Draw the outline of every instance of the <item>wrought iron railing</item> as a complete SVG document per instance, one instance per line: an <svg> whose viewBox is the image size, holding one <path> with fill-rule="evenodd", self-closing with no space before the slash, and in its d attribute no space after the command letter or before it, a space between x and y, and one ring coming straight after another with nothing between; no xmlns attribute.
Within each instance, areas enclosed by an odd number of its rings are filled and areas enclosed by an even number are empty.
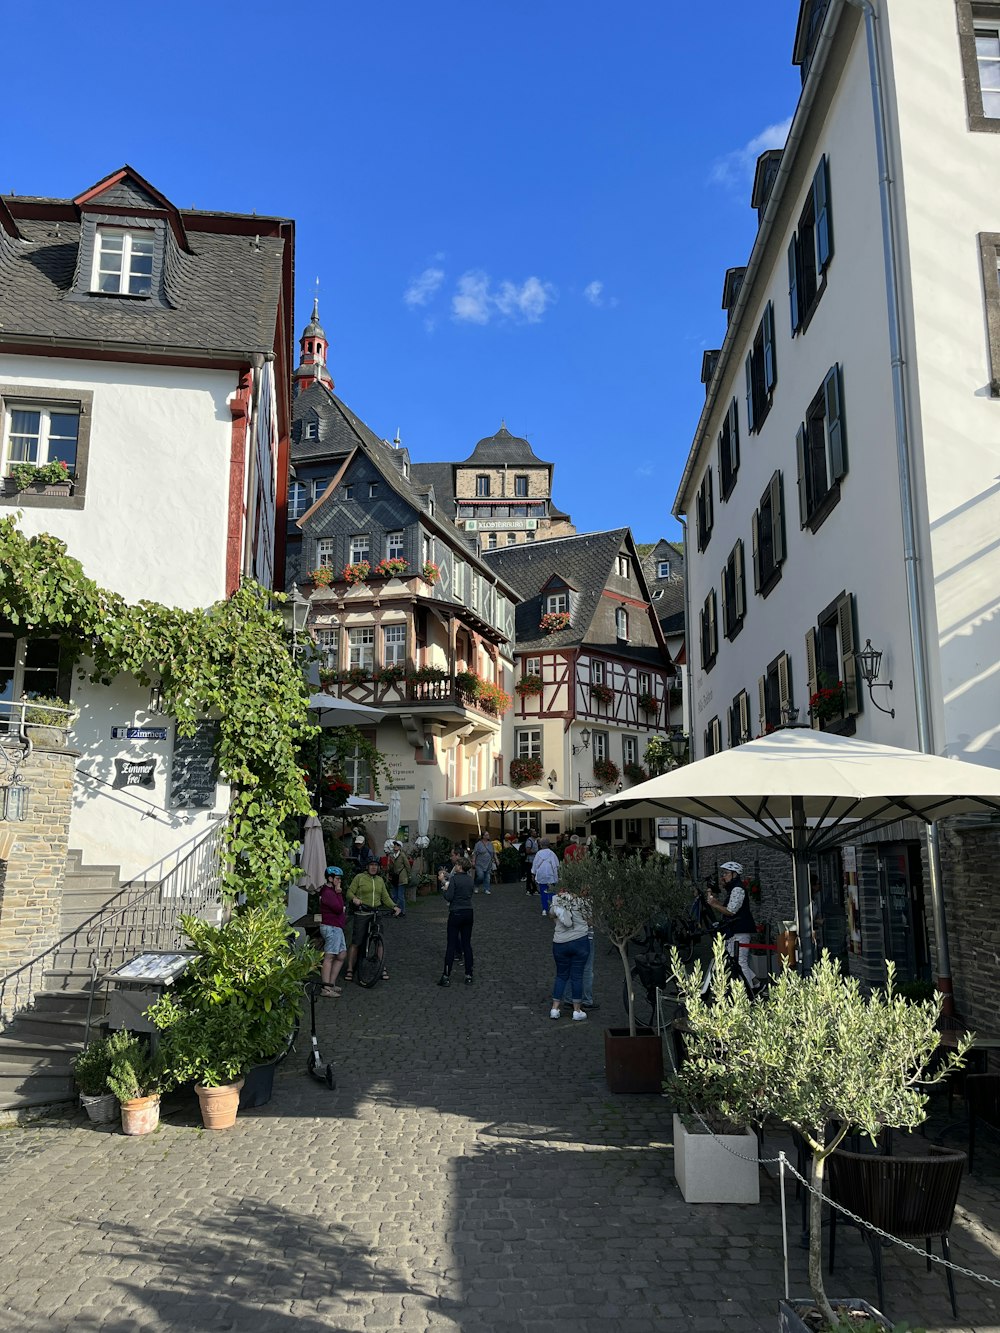
<svg viewBox="0 0 1000 1333"><path fill-rule="evenodd" d="M0 1031L33 1005L36 994L43 989L45 974L55 967L57 954L74 954L74 967L90 972L90 997L88 1005L88 1029L95 994L112 962L130 953L179 948L181 941L180 917L187 914L208 917L223 911L222 872L223 824L219 825L156 862L95 913L33 959L0 978Z"/></svg>

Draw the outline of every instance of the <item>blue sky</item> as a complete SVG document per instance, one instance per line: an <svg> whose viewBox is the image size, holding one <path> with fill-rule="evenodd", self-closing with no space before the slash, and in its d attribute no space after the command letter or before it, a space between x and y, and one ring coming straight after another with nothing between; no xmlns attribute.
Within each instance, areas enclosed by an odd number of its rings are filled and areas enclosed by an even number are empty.
<svg viewBox="0 0 1000 1333"><path fill-rule="evenodd" d="M4 74L6 118L0 190L69 197L128 160L179 206L281 214L297 220L297 327L307 319L317 276L337 393L378 432L391 438L398 427L415 460L462 458L504 420L556 466L555 497L582 530L630 523L639 541L677 532L669 511L704 394L699 378L702 350L720 343L725 321L719 305L725 267L746 261L756 227L749 196L755 153L779 143L799 92L798 72L790 63L798 0L718 0L712 5L627 0L615 7L586 0L385 0L380 4L176 3L151 9L59 1L11 7L4 16L9 50L35 48L40 23L58 35L38 62L9 61Z"/></svg>

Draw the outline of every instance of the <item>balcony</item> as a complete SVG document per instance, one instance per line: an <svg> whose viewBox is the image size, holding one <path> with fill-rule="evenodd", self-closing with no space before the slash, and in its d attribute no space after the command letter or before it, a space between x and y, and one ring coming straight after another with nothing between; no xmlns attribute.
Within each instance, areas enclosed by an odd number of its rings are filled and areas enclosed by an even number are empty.
<svg viewBox="0 0 1000 1333"><path fill-rule="evenodd" d="M473 721L489 731L499 727L501 718L510 702L510 695L467 672L435 675L416 673L400 677L383 673L378 679L352 678L352 672L334 673L321 671L321 688L336 697L398 713L427 718L445 716L466 722Z"/></svg>

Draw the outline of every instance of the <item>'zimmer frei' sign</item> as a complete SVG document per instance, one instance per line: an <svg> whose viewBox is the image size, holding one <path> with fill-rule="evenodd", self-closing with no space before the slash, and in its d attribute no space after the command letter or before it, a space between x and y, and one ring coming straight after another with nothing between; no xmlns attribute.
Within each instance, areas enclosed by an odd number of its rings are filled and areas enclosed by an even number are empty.
<svg viewBox="0 0 1000 1333"><path fill-rule="evenodd" d="M119 759L115 759L116 773L113 784L114 788L136 787L153 788L155 784L154 776L156 759L140 760Z"/></svg>

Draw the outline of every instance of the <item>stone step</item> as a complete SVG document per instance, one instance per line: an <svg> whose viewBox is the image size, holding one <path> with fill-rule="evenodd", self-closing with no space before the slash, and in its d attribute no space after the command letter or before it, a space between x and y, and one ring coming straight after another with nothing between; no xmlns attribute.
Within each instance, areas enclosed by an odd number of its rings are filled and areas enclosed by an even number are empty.
<svg viewBox="0 0 1000 1333"><path fill-rule="evenodd" d="M35 994L33 1008L26 1013L40 1016L54 1014L78 1015L85 1018L90 1001L89 987L48 991L44 990ZM105 1007L104 991L99 989L94 997L93 1010L103 1012Z"/></svg>
<svg viewBox="0 0 1000 1333"><path fill-rule="evenodd" d="M9 1029L0 1036L0 1067L39 1065L43 1067L69 1068L72 1057L82 1048L82 1043L54 1039Z"/></svg>
<svg viewBox="0 0 1000 1333"><path fill-rule="evenodd" d="M89 990L92 974L91 969L82 967L65 967L49 969L45 974L41 983L45 992L74 991L84 989Z"/></svg>
<svg viewBox="0 0 1000 1333"><path fill-rule="evenodd" d="M40 1070L34 1069L17 1072L6 1071L0 1064L0 1111L12 1111L74 1100L78 1094L71 1071Z"/></svg>
<svg viewBox="0 0 1000 1333"><path fill-rule="evenodd" d="M17 1032L24 1033L26 1039L46 1037L51 1038L58 1043L70 1046L76 1043L82 1044L86 1035L86 1009L79 1014L66 1014L42 1012L28 1010L18 1014L13 1026Z"/></svg>

